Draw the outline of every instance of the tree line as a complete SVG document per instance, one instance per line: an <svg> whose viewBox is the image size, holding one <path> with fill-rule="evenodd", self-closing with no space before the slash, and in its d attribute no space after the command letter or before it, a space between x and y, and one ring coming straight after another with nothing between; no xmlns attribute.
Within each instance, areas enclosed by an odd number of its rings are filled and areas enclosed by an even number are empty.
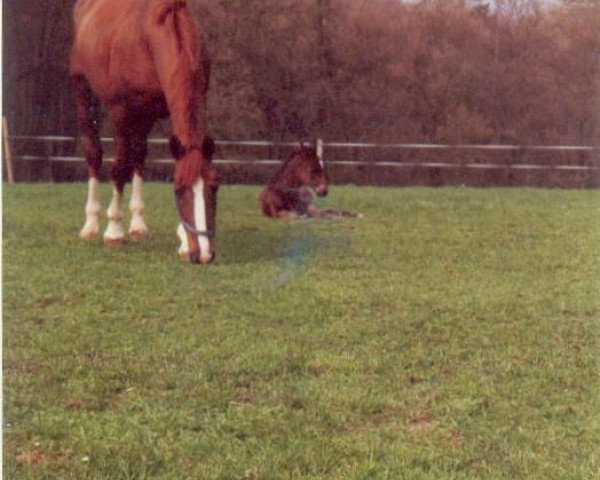
<svg viewBox="0 0 600 480"><path fill-rule="evenodd" d="M597 144L600 137L600 3L592 0L565 1L549 4L535 0L425 0L409 2L391 0L187 0L198 17L213 62L208 104L209 127L215 138L228 139L310 140L315 139L384 142L555 144ZM68 75L68 58L72 33L71 12L75 0L4 0L3 109L13 134L77 134ZM167 123L157 129L167 131Z"/></svg>

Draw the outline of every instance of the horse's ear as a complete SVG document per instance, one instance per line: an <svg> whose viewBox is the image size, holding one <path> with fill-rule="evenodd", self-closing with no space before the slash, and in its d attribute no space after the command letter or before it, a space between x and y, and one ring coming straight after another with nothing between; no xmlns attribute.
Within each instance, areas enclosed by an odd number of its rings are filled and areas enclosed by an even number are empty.
<svg viewBox="0 0 600 480"><path fill-rule="evenodd" d="M214 152L215 154L216 146L214 140L209 136L205 136L202 145L202 152L204 159L210 162L213 158Z"/></svg>
<svg viewBox="0 0 600 480"><path fill-rule="evenodd" d="M169 146L172 156L177 160L181 159L185 153L185 148L180 141L176 135L171 135L169 142Z"/></svg>

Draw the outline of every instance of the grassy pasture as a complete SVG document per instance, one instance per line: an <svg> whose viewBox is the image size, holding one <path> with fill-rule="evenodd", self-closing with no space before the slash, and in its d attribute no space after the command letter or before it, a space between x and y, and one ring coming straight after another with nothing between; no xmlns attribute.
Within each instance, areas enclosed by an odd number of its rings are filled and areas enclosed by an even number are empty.
<svg viewBox="0 0 600 480"><path fill-rule="evenodd" d="M600 193L595 191L334 188L326 203L364 213L363 219L285 222L268 220L258 215L256 187L222 187L219 199L218 264L206 268L179 263L171 186L162 184L147 185L147 218L152 237L115 249L103 248L100 239L86 244L78 239L86 191L84 184L52 185L5 185L3 195L4 474L8 479L513 479L598 479L599 412L597 366L600 263Z"/></svg>

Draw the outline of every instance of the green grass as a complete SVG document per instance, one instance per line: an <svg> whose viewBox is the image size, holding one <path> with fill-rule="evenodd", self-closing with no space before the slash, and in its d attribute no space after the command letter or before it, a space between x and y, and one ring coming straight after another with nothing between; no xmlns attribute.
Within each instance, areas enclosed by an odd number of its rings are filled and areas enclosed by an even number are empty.
<svg viewBox="0 0 600 480"><path fill-rule="evenodd" d="M170 185L147 185L147 219L151 238L115 249L104 248L99 239L86 244L78 239L86 193L84 184L5 186L3 195L4 469L8 479L537 479L599 479L598 367L600 196L598 191L334 188L327 203L364 213L363 219L285 222L260 217L254 187L222 187L219 198L217 265L204 267L181 264L177 255L176 218Z"/></svg>

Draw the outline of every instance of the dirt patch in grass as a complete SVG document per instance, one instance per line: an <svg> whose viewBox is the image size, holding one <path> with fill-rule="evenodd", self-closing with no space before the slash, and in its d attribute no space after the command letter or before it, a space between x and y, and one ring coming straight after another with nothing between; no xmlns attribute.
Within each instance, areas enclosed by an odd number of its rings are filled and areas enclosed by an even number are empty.
<svg viewBox="0 0 600 480"><path fill-rule="evenodd" d="M407 431L420 431L429 430L437 427L439 423L436 421L431 412L427 411L412 418L404 425L403 429Z"/></svg>
<svg viewBox="0 0 600 480"><path fill-rule="evenodd" d="M402 407L398 406L389 406L381 410L364 416L354 421L344 424L343 430L347 432L358 432L378 429L393 425L401 425L406 417L406 413Z"/></svg>
<svg viewBox="0 0 600 480"><path fill-rule="evenodd" d="M47 452L38 446L37 448L20 453L14 456L16 463L32 467L40 467L49 464L59 465L67 463L73 459L75 453L72 449L61 450L54 452Z"/></svg>
<svg viewBox="0 0 600 480"><path fill-rule="evenodd" d="M454 449L463 449L466 443L466 438L464 434L458 430L454 430L445 438L449 446Z"/></svg>

